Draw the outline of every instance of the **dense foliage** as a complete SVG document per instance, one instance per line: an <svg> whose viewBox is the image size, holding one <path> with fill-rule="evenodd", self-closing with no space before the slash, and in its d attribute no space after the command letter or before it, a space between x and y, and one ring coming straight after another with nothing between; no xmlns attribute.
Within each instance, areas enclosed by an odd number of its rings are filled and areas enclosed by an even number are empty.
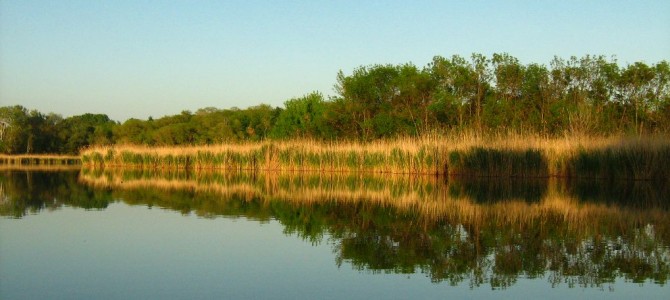
<svg viewBox="0 0 670 300"><path fill-rule="evenodd" d="M369 140L402 136L413 136L457 130L521 132L553 136L567 134L596 134L670 132L670 65L666 60L649 66L641 61L621 67L616 60L600 56L572 57L568 59L554 58L549 66L533 63L525 65L509 54L495 54L490 58L475 53L469 59L456 55L449 58L437 56L426 67L420 68L412 64L361 66L348 75L339 72L335 86L336 96L329 99L317 92L286 101L283 109L262 105L241 109L203 108L194 113L185 111L177 115L145 120L130 119L122 123L113 122L105 115L88 114L66 118L53 114L47 115L18 106L0 108L0 120L5 121L0 142L0 153L74 153L89 145L124 143L151 145L195 145L268 139L307 138L321 140Z"/></svg>

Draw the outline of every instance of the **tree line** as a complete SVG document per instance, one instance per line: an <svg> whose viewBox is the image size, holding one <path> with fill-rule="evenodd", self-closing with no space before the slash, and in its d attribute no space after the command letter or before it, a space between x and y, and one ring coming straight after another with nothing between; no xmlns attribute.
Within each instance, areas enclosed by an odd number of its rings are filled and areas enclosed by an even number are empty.
<svg viewBox="0 0 670 300"><path fill-rule="evenodd" d="M130 119L122 123L111 120L104 114L87 114L65 118L54 113L46 114L19 106L0 107L0 153L78 153L79 149L92 145L114 144L173 145L195 145L273 139L357 140L362 141L403 136L418 136L458 131L531 133L552 136L571 134L605 135L622 133L637 134L670 132L670 63L663 61L650 65L640 61L621 67L616 59L598 56L571 57L567 59L556 57L547 65L535 63L522 64L516 57L503 53L487 57L481 54L473 54L468 58L457 55L448 58L437 55L427 66L418 67L410 63L397 65L383 64L357 67L350 75L339 71L336 78L335 96L327 98L317 91L286 101L283 108L263 104L243 109L234 108L222 109L210 107L155 119Z"/></svg>

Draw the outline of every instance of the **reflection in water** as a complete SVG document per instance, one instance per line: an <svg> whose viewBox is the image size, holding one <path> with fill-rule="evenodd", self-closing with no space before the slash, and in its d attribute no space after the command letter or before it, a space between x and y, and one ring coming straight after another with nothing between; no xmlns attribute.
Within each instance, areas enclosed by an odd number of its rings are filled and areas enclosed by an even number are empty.
<svg viewBox="0 0 670 300"><path fill-rule="evenodd" d="M66 205L88 209L105 209L113 199L109 193L82 185L78 182L79 168L54 168L45 170L33 171L5 170L0 172L0 215L19 218L28 214L38 213L42 210L54 210Z"/></svg>
<svg viewBox="0 0 670 300"><path fill-rule="evenodd" d="M667 189L639 182L602 187L596 182L567 182L545 179L514 181L445 179L433 177L384 177L372 175L288 173L281 174L198 172L157 172L137 170L95 171L42 173L30 172L8 172L0 177L0 214L18 217L44 209L54 209L62 205L99 209L118 198L129 204L156 206L206 217L243 217L256 220L276 219L283 224L286 233L298 235L314 243L320 243L327 237L333 242L337 263L372 272L425 273L435 282L469 283L472 288L487 284L494 288L504 288L514 284L519 277L542 278L555 285L600 287L619 278L641 283L648 281L664 285L670 272L670 212L667 206Z"/></svg>

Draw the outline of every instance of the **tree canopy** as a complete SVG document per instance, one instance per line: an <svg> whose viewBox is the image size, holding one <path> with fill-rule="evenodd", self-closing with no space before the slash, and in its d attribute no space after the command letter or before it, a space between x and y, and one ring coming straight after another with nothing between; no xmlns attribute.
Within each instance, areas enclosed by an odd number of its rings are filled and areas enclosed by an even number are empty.
<svg viewBox="0 0 670 300"><path fill-rule="evenodd" d="M0 153L62 153L73 154L90 145L118 144L169 145L189 145L276 139L304 138L320 140L357 140L364 141L401 136L414 136L460 130L526 132L546 135L585 134L604 135L622 133L640 134L656 132L670 133L670 65L666 60L650 65L640 61L622 67L615 59L602 56L571 57L567 59L554 57L549 66L535 63L525 64L505 52L489 57L476 53L467 58L457 55L448 58L437 56L424 68L409 63L397 65L383 64L357 67L349 75L341 71L336 75L335 96L326 99L319 91L285 101L283 108L262 104L244 109L232 108L222 109L210 107L155 119L142 120L132 119L118 123L101 114L87 114L65 118L56 114L45 114L19 106L0 107L1 134L0 139Z"/></svg>

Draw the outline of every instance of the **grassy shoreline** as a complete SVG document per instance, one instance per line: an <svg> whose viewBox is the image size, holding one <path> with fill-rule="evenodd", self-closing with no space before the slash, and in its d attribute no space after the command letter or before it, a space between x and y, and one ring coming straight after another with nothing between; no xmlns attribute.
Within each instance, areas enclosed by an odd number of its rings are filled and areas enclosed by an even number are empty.
<svg viewBox="0 0 670 300"><path fill-rule="evenodd" d="M260 171L367 172L386 174L417 174L515 178L553 177L616 180L651 180L666 183L670 174L670 138L663 136L631 137L596 137L576 136L560 138L546 138L534 136L512 136L482 137L462 135L454 138L410 138L366 143L344 142L327 143L305 140L278 141L202 146L168 147L152 147L129 145L99 146L83 150L81 156L84 167L95 168L126 167L163 170L178 169L196 170L209 169Z"/></svg>

